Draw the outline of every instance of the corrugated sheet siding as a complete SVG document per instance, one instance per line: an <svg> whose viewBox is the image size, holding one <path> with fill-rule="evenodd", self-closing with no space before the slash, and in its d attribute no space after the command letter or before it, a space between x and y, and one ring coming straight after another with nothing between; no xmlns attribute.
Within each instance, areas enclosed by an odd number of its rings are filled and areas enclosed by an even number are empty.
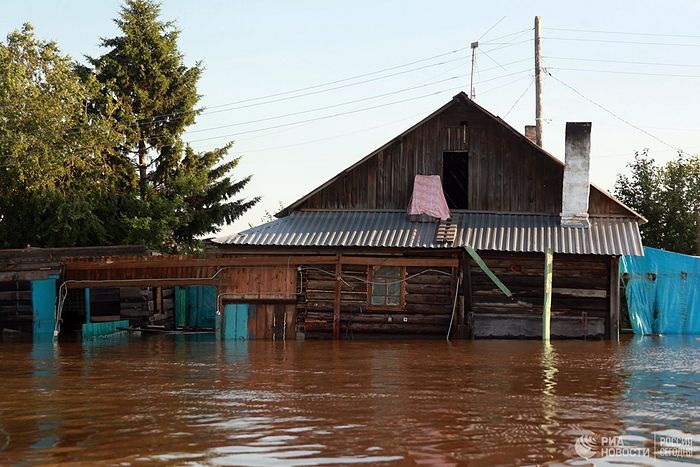
<svg viewBox="0 0 700 467"><path fill-rule="evenodd" d="M637 221L631 218L621 217L591 217L591 227L587 229L561 227L558 216L542 214L514 214L461 212L453 214L453 220L457 225L457 236L453 243L435 243L437 223L425 222L411 222L404 211L297 211L288 216L223 239L218 239L219 243L233 245L334 247L454 248L470 246L478 250L521 252L543 252L549 246L557 253L606 255L643 255L643 250Z"/></svg>

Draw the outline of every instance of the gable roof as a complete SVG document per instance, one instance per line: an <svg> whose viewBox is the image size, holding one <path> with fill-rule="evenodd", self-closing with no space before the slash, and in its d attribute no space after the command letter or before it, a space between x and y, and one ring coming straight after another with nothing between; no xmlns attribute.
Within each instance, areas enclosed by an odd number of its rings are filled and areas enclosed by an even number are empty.
<svg viewBox="0 0 700 467"><path fill-rule="evenodd" d="M465 103L472 106L520 139L522 143L527 144L536 149L542 156L547 157L563 168L563 162L527 138L501 118L493 114L469 98L464 92L460 92L448 102L400 134L316 188L287 206L274 215L278 218L287 216L310 198L335 182L388 147L404 138L408 134L438 115L455 105L461 103ZM627 211L641 222L646 222L645 218L640 214L620 201L605 190L592 183L591 188L597 191Z"/></svg>

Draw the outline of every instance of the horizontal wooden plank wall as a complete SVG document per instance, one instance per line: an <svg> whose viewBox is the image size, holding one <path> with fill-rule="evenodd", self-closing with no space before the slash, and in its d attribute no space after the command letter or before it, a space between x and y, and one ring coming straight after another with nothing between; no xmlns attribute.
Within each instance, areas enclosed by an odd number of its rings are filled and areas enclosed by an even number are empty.
<svg viewBox="0 0 700 467"><path fill-rule="evenodd" d="M340 316L340 339L387 336L403 337L432 336L445 336L447 333L452 305L454 282L452 268L410 266L406 267L406 276L410 278L405 283L404 290L405 304L403 308L395 310L382 310L368 309L368 286L366 282L370 265L344 264L342 270ZM298 323L305 330L307 338L332 338L334 304L335 274L335 266L325 266L302 271L302 284L303 296L298 304L299 315ZM430 269L440 270L448 275L432 271L410 277Z"/></svg>
<svg viewBox="0 0 700 467"><path fill-rule="evenodd" d="M485 263L513 293L512 299L507 298L474 263L470 263L471 287L471 311L476 314L520 314L541 316L542 312L544 287L544 255L528 254L512 254L480 253ZM581 318L584 312L588 318L604 318L608 327L610 305L609 291L610 283L610 258L606 256L562 255L554 255L553 268L552 317L564 316Z"/></svg>
<svg viewBox="0 0 700 467"><path fill-rule="evenodd" d="M237 299L242 300L246 299L251 300L294 300L296 296L296 281L297 271L294 265L288 266L258 266L236 267L223 270L217 277L218 293L227 300Z"/></svg>
<svg viewBox="0 0 700 467"><path fill-rule="evenodd" d="M563 172L563 166L526 141L524 136L516 134L467 104L460 103L437 115L354 168L340 175L338 179L301 204L299 209L404 209L408 203L416 174L442 174L442 156L444 151L463 151L469 159L469 210L517 212L560 213ZM593 187L591 191L589 214L631 215L626 210Z"/></svg>

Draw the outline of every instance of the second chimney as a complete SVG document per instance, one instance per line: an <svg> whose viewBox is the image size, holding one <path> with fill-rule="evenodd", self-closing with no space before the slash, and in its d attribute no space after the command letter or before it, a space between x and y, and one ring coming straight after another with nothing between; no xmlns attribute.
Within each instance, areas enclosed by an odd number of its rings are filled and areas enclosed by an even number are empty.
<svg viewBox="0 0 700 467"><path fill-rule="evenodd" d="M534 125L526 125L525 128L525 137L534 143L536 143L536 126Z"/></svg>
<svg viewBox="0 0 700 467"><path fill-rule="evenodd" d="M590 227L588 216L589 193L590 187L590 150L591 122L567 122L565 137L565 163L562 192L561 226L565 227L586 228Z"/></svg>

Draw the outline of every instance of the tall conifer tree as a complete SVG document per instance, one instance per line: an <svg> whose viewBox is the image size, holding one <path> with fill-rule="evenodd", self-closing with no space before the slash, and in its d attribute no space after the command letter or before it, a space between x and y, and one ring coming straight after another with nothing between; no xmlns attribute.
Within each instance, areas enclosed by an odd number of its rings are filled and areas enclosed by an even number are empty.
<svg viewBox="0 0 700 467"><path fill-rule="evenodd" d="M182 141L182 135L200 111L196 106L200 98L196 87L202 72L200 63L187 67L177 45L179 33L173 23L160 20L160 5L150 0L127 0L116 23L121 32L117 37L103 39L102 45L108 51L100 57L89 59L98 80L103 86L105 102L116 102L119 110L113 114L122 134L118 152L138 170L139 188L138 196L130 198L131 208L123 214L125 226L123 242L142 242L162 251L180 251L198 247L198 236L217 232L221 224L232 222L256 203L258 199L232 199L247 185L250 176L234 182L229 175L238 163L238 159L223 162L232 143L219 149L198 153Z"/></svg>

